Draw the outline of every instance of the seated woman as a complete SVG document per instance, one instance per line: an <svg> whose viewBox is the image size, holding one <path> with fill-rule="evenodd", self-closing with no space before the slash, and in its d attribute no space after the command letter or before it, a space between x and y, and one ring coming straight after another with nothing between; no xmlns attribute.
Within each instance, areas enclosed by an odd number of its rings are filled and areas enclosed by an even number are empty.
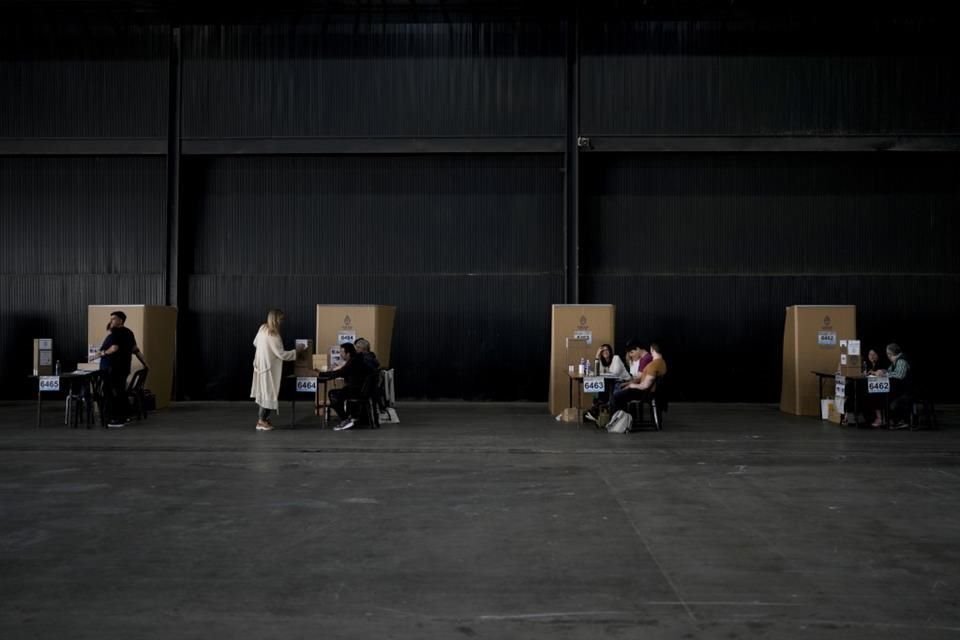
<svg viewBox="0 0 960 640"><path fill-rule="evenodd" d="M876 372L885 368L885 364L881 364L878 352L874 349L870 349L867 354L866 358L862 362L862 370L865 375L876 375Z"/></svg>
<svg viewBox="0 0 960 640"><path fill-rule="evenodd" d="M584 418L595 423L601 407L609 402L610 395L616 384L629 381L631 377L630 372L619 356L615 354L611 345L603 343L598 350L596 357L599 361L600 365L598 373L606 377L604 391L597 394L593 401L593 406L584 414Z"/></svg>

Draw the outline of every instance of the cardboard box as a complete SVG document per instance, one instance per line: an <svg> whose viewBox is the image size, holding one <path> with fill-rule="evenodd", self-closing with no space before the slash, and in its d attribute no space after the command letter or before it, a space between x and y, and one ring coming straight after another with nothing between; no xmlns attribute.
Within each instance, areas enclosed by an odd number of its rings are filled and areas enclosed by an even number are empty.
<svg viewBox="0 0 960 640"><path fill-rule="evenodd" d="M567 368L571 364L577 364L582 356L592 362L600 345L604 343L614 344L615 314L615 306L599 304L597 305L552 305L551 355L549 397L549 409L552 415L557 415L570 406L570 379ZM580 406L585 409L589 407L589 397L582 395L582 385L575 380L573 404L577 404L579 396Z"/></svg>
<svg viewBox="0 0 960 640"><path fill-rule="evenodd" d="M322 372L327 371L328 367L328 358L327 354L314 354L311 359L311 364L313 369Z"/></svg>
<svg viewBox="0 0 960 640"><path fill-rule="evenodd" d="M128 316L124 325L133 332L138 345L150 369L145 386L155 394L157 409L167 407L172 399L173 389L173 377L176 347L177 309L173 307L154 305L89 305L88 313L87 345L101 346L107 334L107 324L112 311L122 311ZM133 357L131 365L131 375L142 367L138 359Z"/></svg>
<svg viewBox="0 0 960 640"><path fill-rule="evenodd" d="M834 424L845 424L844 401L842 398L835 398L830 402L828 420Z"/></svg>
<svg viewBox="0 0 960 640"><path fill-rule="evenodd" d="M328 366L335 366L333 354L339 355L339 345L344 342L352 342L362 337L368 340L381 365L385 369L390 368L393 337L396 313L396 307L380 305L318 305L316 309L316 350L318 354L329 355Z"/></svg>
<svg viewBox="0 0 960 640"><path fill-rule="evenodd" d="M54 368L52 339L47 338L33 340L33 375L40 376L49 376L54 374Z"/></svg>
<svg viewBox="0 0 960 640"><path fill-rule="evenodd" d="M780 407L781 411L795 415L820 416L818 380L813 371L835 372L840 360L840 340L856 338L856 307L851 305L816 306L797 305L786 308L786 313L783 346L783 374Z"/></svg>
<svg viewBox="0 0 960 640"><path fill-rule="evenodd" d="M306 349L302 351L298 351L295 360L295 368L300 369L313 369L312 358L315 353L314 346L314 341L311 339L295 339L295 346L306 345Z"/></svg>

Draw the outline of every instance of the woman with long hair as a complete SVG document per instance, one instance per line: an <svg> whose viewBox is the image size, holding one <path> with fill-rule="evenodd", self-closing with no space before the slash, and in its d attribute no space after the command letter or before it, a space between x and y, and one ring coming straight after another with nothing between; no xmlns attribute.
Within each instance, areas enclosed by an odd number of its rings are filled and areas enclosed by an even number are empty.
<svg viewBox="0 0 960 640"><path fill-rule="evenodd" d="M251 396L257 403L259 411L256 429L260 431L268 431L274 429L269 417L272 412L277 412L279 391L282 379L282 367L284 361L292 361L296 359L297 350L284 350L280 332L285 313L278 309L272 309L268 312L266 322L261 325L253 343L256 349L253 365L253 376Z"/></svg>

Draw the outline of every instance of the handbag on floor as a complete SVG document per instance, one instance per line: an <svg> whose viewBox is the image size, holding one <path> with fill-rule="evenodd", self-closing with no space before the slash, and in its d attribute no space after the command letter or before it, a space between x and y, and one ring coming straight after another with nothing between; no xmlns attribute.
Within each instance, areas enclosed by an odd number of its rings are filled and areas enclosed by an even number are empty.
<svg viewBox="0 0 960 640"><path fill-rule="evenodd" d="M632 426L632 416L624 410L618 410L611 416L610 421L606 428L609 433L626 433L630 431Z"/></svg>

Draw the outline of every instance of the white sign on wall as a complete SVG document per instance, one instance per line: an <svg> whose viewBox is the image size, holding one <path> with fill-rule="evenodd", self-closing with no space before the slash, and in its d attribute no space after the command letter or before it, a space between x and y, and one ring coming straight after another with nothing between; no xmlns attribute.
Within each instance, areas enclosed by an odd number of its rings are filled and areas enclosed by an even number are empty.
<svg viewBox="0 0 960 640"><path fill-rule="evenodd" d="M846 380L845 376L837 375L835 378L835 396L840 397L845 397L845 388Z"/></svg>
<svg viewBox="0 0 960 640"><path fill-rule="evenodd" d="M586 330L578 330L574 332L573 338L577 340L585 341L587 345L592 344L592 331Z"/></svg>
<svg viewBox="0 0 960 640"><path fill-rule="evenodd" d="M338 344L351 343L351 344L356 341L357 337L355 332L338 332L337 336L337 340Z"/></svg>
<svg viewBox="0 0 960 640"><path fill-rule="evenodd" d="M818 345L824 347L833 347L837 345L837 336L836 332L830 331L819 331L818 334Z"/></svg>

